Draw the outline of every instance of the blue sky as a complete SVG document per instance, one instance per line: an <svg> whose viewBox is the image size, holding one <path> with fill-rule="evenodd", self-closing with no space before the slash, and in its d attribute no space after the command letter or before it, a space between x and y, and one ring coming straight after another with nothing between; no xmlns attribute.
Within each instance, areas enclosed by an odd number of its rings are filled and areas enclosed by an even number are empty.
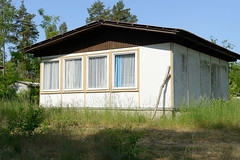
<svg viewBox="0 0 240 160"><path fill-rule="evenodd" d="M139 20L138 23L143 24L184 29L208 40L209 40L211 35L219 40L219 44L225 39L236 46L233 51L240 53L240 0L202 0L198 1L192 0L124 0L125 6L127 8L131 8L131 13L136 14ZM37 10L43 8L46 14L60 16L62 21L66 22L68 26L68 30L74 29L86 24L85 20L88 15L87 9L97 0L25 0L25 5L28 11L28 12L36 14L35 21L38 26L41 21L41 17L38 15ZM112 7L119 0L101 0L105 5ZM45 36L43 31L39 26L38 28L40 35L38 42L44 40ZM13 2L16 6L20 6L20 0L13 0Z"/></svg>

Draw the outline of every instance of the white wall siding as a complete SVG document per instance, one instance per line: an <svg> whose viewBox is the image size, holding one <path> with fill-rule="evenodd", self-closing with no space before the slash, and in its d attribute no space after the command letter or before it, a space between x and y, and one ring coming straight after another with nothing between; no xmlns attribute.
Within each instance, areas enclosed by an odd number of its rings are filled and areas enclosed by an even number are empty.
<svg viewBox="0 0 240 160"><path fill-rule="evenodd" d="M220 61L220 97L224 99L228 99L229 95L229 91L228 78L228 62L221 60Z"/></svg>
<svg viewBox="0 0 240 160"><path fill-rule="evenodd" d="M66 93L62 94L62 106L65 107L84 107L84 93Z"/></svg>
<svg viewBox="0 0 240 160"><path fill-rule="evenodd" d="M215 99L220 97L220 91L219 93L220 89L219 91L220 87L220 83L219 68L219 59L214 57L211 57L211 98L215 98Z"/></svg>
<svg viewBox="0 0 240 160"><path fill-rule="evenodd" d="M200 53L194 50L190 49L188 49L188 78L189 84L188 89L189 99L189 103L193 103L191 102L198 100L201 95L200 84L200 64L199 55Z"/></svg>
<svg viewBox="0 0 240 160"><path fill-rule="evenodd" d="M182 103L189 104L199 99L200 97L210 99L224 98L227 99L229 95L228 80L228 62L212 56L207 55L203 53L181 46L177 44L174 44L174 52L173 56L174 68L174 101L175 107L179 107Z"/></svg>
<svg viewBox="0 0 240 160"><path fill-rule="evenodd" d="M114 108L119 108L138 109L138 92L114 92L116 93L111 93L111 107Z"/></svg>
<svg viewBox="0 0 240 160"><path fill-rule="evenodd" d="M167 67L171 65L171 61L170 57L171 57L170 47L170 43L165 43L163 44L150 45L146 46L140 47L140 107L143 108L155 107L161 84L162 84L165 77L165 72L166 74ZM160 109L164 107L167 108L171 108L171 80L169 80L166 87L163 90L159 106L159 110Z"/></svg>
<svg viewBox="0 0 240 160"><path fill-rule="evenodd" d="M204 98L210 98L211 96L211 70L210 66L211 68L210 61L210 56L202 53L200 53L200 61L201 77L201 96Z"/></svg>
<svg viewBox="0 0 240 160"><path fill-rule="evenodd" d="M106 108L110 106L110 93L108 92L104 93L105 92L101 93L85 93L85 106L88 107L98 108L98 107L102 108Z"/></svg>
<svg viewBox="0 0 240 160"><path fill-rule="evenodd" d="M174 102L175 106L178 106L187 102L188 98L187 100L188 81L187 68L188 70L187 48L176 44L174 46L173 64L174 66Z"/></svg>
<svg viewBox="0 0 240 160"><path fill-rule="evenodd" d="M41 92L40 105L47 106L56 106L83 107L104 108L108 107L117 108L146 109L154 108L156 103L160 88L163 82L168 66L171 66L173 71L172 76L167 83L166 87L163 90L159 105L159 109L177 107L183 103L187 104L199 99L200 97L211 98L219 98L219 97L227 99L229 95L228 80L228 62L185 47L174 43L164 43L160 44L150 45L132 48L125 48L114 50L99 51L97 54L109 54L120 51L122 52L132 50L137 52L139 49L139 56L136 61L139 59L139 69L136 65L137 69L139 84L132 88L114 89L109 87L102 90L85 90L85 88L77 93L72 92L70 93L66 93L58 91L52 94L49 92ZM83 53L64 55L65 56L81 56L84 58ZM89 52L84 54L89 55L94 54L94 52ZM113 72L114 66L112 66L112 70L109 73ZM113 73L109 78L114 77Z"/></svg>
<svg viewBox="0 0 240 160"><path fill-rule="evenodd" d="M61 106L61 94L41 94L40 101L40 105L47 107L56 107Z"/></svg>

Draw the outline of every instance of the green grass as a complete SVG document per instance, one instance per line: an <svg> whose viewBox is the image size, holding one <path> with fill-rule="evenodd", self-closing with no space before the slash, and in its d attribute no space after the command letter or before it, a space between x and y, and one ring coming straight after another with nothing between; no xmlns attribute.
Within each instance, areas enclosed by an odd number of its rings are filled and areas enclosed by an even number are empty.
<svg viewBox="0 0 240 160"><path fill-rule="evenodd" d="M108 109L104 110L93 110L88 108L84 109L74 108L54 108L46 109L49 115L47 121L48 119L49 124L55 125L78 126L101 127L112 127L116 126L123 127L152 127L171 128L182 127L193 128L216 129L224 129L235 130L240 131L240 100L236 99L232 99L231 101L225 102L221 100L217 100L209 102L204 101L200 103L196 104L192 104L191 107L182 107L175 117L170 116L161 117L159 116L152 120L151 117L152 112L134 111L112 110Z"/></svg>
<svg viewBox="0 0 240 160"><path fill-rule="evenodd" d="M236 99L232 99L226 102L219 100L211 101L203 101L200 103L192 104L191 107L182 107L175 117L169 116L160 117L159 114L153 121L151 118L151 112L114 110L107 109L105 110L93 110L89 108L82 109L76 108L59 108L55 107L43 109L45 118L42 124L36 129L32 135L27 135L8 132L8 118L21 112L21 108L27 111L29 106L38 107L37 105L31 104L23 100L5 101L0 101L0 159L88 159L174 159L209 159L209 156L214 157L210 159L220 159L225 156L235 159L239 159L240 145L240 119L240 100ZM222 141L227 143L222 144Z"/></svg>
<svg viewBox="0 0 240 160"><path fill-rule="evenodd" d="M240 131L240 115L239 117L240 109L240 100L236 99L232 99L229 101L225 102L221 100L216 100L209 102L204 102L193 105L191 107L187 108L182 108L180 112L181 113L179 117L177 118L178 124L179 125L184 125L190 127L200 128L211 129L224 129L235 130Z"/></svg>

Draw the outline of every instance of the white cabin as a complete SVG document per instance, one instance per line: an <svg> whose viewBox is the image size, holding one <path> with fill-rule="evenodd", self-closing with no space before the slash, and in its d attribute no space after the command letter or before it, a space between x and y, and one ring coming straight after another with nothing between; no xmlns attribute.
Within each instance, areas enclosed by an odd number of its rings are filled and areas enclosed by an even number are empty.
<svg viewBox="0 0 240 160"><path fill-rule="evenodd" d="M182 104L191 103L201 98L219 98L228 99L229 94L228 81L228 62L235 61L240 58L238 54L221 47L184 30L172 28L167 28L135 24L115 22L111 21L97 21L76 29L46 40L25 48L25 51L41 58L40 75L40 105L45 106L81 107L102 108L115 108L128 109L151 110L155 107L160 88L163 82L168 67L170 66L170 73L171 77L167 81L163 89L158 109L172 110L177 108Z"/></svg>

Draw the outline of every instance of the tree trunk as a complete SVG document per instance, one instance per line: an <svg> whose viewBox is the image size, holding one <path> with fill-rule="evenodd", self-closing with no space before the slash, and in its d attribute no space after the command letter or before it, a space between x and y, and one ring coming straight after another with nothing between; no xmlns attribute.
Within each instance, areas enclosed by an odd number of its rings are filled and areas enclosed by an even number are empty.
<svg viewBox="0 0 240 160"><path fill-rule="evenodd" d="M27 74L26 72L27 68L26 55L27 54L24 54L24 62L25 66L24 71L24 79L28 78L27 77L26 73Z"/></svg>
<svg viewBox="0 0 240 160"><path fill-rule="evenodd" d="M3 53L3 58L2 63L3 67L2 72L4 77L5 73L5 39L3 39L3 51L2 55ZM2 29L2 32L4 36L4 29Z"/></svg>
<svg viewBox="0 0 240 160"><path fill-rule="evenodd" d="M5 74L5 35L4 26L2 30L3 40L3 51L2 55L3 53L3 58L2 63L3 67L2 71L3 77ZM2 23L4 20L4 12L2 12Z"/></svg>

